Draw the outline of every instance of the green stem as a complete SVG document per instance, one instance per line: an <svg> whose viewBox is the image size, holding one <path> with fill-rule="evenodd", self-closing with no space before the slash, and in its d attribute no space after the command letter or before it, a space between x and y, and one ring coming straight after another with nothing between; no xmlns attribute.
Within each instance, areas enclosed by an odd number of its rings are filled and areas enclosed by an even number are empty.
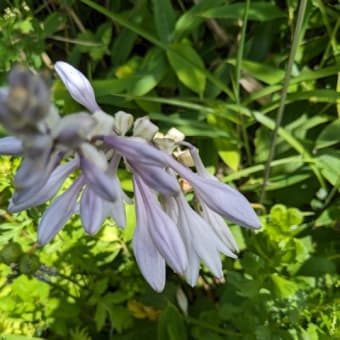
<svg viewBox="0 0 340 340"><path fill-rule="evenodd" d="M237 55L235 71L235 82L234 87L236 103L238 105L240 105L240 87L241 69L241 65L244 52L244 48L246 32L247 27L248 15L250 4L250 0L246 0L242 22L242 26L239 45ZM245 124L245 120L243 116L240 111L241 129L248 162L248 164L251 164L251 158L252 160L251 154L249 140Z"/></svg>
<svg viewBox="0 0 340 340"><path fill-rule="evenodd" d="M284 112L286 98L287 96L289 83L290 81L292 69L295 58L297 48L301 38L300 33L307 4L307 0L301 0L299 8L295 30L288 62L286 71L285 76L283 89L276 119L275 126L271 143L271 147L269 153L264 175L262 190L260 196L260 203L263 204L265 197L266 189L268 182L270 174L271 167L271 163L274 157L276 144L277 139L279 130L282 120Z"/></svg>

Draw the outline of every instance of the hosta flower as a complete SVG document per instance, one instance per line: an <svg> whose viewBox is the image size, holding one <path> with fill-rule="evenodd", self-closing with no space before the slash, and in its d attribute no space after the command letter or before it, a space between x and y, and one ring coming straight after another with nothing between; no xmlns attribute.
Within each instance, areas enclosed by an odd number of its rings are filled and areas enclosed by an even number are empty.
<svg viewBox="0 0 340 340"><path fill-rule="evenodd" d="M49 101L49 89L40 78L20 68L11 72L9 78L9 88L0 89L0 122L14 135L0 139L0 154L23 157L22 161L14 178L15 191L9 205L10 212L16 212L39 205L51 200L51 203L43 214L38 227L38 238L41 245L49 243L73 215L79 213L82 224L86 232L92 235L99 231L106 218L111 217L120 228L126 225L125 204L132 202L122 189L118 175L118 166L124 166L132 173L136 214L136 227L132 244L137 263L144 277L157 292L164 288L166 277L166 264L193 285L197 282L201 262L205 264L217 278L224 277L220 254L236 258L237 245L224 219L249 228L260 228L260 223L248 200L234 188L220 182L205 169L196 148L183 141L185 136L173 128L165 136L158 132L158 127L145 117L134 120L131 114L120 111L112 115L105 113L97 104L92 86L86 77L72 66L64 62L57 62L55 66L56 71L72 97L88 110L60 117L57 110ZM182 177L192 186L198 206L198 212L187 201L178 181ZM176 158L179 146L186 149L186 160L182 164L183 157ZM65 189L65 179L73 179L72 184ZM132 128L132 136L125 136ZM191 171L190 166L195 166L195 172Z"/></svg>

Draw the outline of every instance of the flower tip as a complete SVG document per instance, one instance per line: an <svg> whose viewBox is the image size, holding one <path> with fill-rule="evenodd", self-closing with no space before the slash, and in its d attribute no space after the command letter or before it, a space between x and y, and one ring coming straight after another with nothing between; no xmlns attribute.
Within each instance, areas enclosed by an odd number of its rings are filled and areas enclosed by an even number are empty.
<svg viewBox="0 0 340 340"><path fill-rule="evenodd" d="M66 87L73 99L85 107L91 112L93 113L101 110L97 103L95 97L94 91L89 81L85 75L71 65L65 62L61 61L57 61L54 67L58 75Z"/></svg>

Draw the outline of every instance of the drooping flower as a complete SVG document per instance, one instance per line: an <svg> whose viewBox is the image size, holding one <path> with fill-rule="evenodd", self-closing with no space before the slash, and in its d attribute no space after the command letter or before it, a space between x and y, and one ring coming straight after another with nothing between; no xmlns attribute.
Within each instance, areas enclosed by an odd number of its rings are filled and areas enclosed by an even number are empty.
<svg viewBox="0 0 340 340"><path fill-rule="evenodd" d="M9 211L16 212L53 200L42 216L38 229L38 239L42 245L50 242L73 214L79 213L85 231L92 235L98 233L106 217L111 217L120 228L126 225L125 204L131 201L120 185L118 169L121 163L132 173L136 214L136 228L133 240L133 250L138 264L144 277L157 292L164 288L166 276L166 264L175 272L183 275L191 285L196 284L199 274L200 262L204 262L217 278L224 277L220 254L234 258L237 245L223 218L249 228L259 228L260 223L248 200L234 188L220 182L206 171L196 148L183 141L185 136L176 130L170 130L165 136L158 132L158 127L145 117L134 120L131 114L121 111L111 115L102 111L97 103L93 89L87 78L79 71L65 62L57 62L55 66L56 71L72 97L90 111L74 113L61 118L57 110L49 101L49 90L39 78L22 69L13 71L9 78L9 89L0 89L0 121L15 136L0 138L0 154L22 156L23 160L14 179L15 192L10 202ZM186 199L178 182L178 177L184 178L192 187L199 204L199 211L195 211ZM181 145L192 158L189 163L177 160L174 152ZM78 174L72 185L61 193L65 180L74 175L76 169ZM132 136L125 136L132 127ZM194 164L196 173L189 169ZM10 116L17 117L17 122ZM15 103L14 99L22 101Z"/></svg>

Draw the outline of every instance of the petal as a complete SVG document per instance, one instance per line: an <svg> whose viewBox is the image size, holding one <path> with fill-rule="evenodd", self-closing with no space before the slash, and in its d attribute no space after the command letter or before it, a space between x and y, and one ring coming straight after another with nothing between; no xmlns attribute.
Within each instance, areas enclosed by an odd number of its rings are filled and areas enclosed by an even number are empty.
<svg viewBox="0 0 340 340"><path fill-rule="evenodd" d="M170 267L177 273L182 273L185 271L187 264L187 256L185 247L176 225L166 213L162 209L155 195L136 174L134 177L134 185L135 193L138 192L143 199L146 211L146 221L150 235L155 245Z"/></svg>
<svg viewBox="0 0 340 340"><path fill-rule="evenodd" d="M61 195L55 199L53 203L49 206L43 215L38 228L38 237L39 243L43 245L49 242L59 231L64 225L74 212L77 202L77 198L83 185L83 178L81 175L72 185L72 186Z"/></svg>
<svg viewBox="0 0 340 340"><path fill-rule="evenodd" d="M168 161L168 165L172 168L190 183L193 187L195 192L204 203L211 209L221 215L229 219L233 222L249 228L254 228L256 229L261 227L258 217L248 201L241 193L231 187L212 178L202 177L196 174L169 156L167 159Z"/></svg>
<svg viewBox="0 0 340 340"><path fill-rule="evenodd" d="M239 250L236 242L229 228L222 217L210 209L204 204L200 204L202 205L203 215L204 218L208 223L214 231L218 238L232 251L238 252Z"/></svg>
<svg viewBox="0 0 340 340"><path fill-rule="evenodd" d="M136 162L141 163L163 167L166 165L167 159L167 155L162 151L149 144L145 140L138 138L132 138L116 136L104 136L103 139L105 143L111 146L119 153L128 159Z"/></svg>
<svg viewBox="0 0 340 340"><path fill-rule="evenodd" d="M85 177L87 183L91 189L101 197L106 200L110 201L114 201L119 198L119 194L117 186L115 181L107 174L94 164L82 156L80 159L80 165L82 172Z"/></svg>
<svg viewBox="0 0 340 340"><path fill-rule="evenodd" d="M61 161L65 154L61 154L58 152L54 152L56 153L51 154L46 163L47 164L42 164L42 162L37 162L33 159L28 158L23 160L15 176L14 180L14 184L16 188L16 191L13 196L13 202L16 203L23 202L29 199L34 195L39 192L48 180L51 173L56 166Z"/></svg>
<svg viewBox="0 0 340 340"><path fill-rule="evenodd" d="M78 113L70 114L61 119L56 127L54 132L59 143L61 143L70 148L72 147L76 147L90 136L90 134L96 126L97 122L95 118L87 113L83 112Z"/></svg>
<svg viewBox="0 0 340 340"><path fill-rule="evenodd" d="M85 107L91 112L99 111L100 109L96 101L94 92L92 87L88 79L78 70L66 62L58 61L55 65L55 69L58 75L66 87L73 99Z"/></svg>
<svg viewBox="0 0 340 340"><path fill-rule="evenodd" d="M202 178L201 181L192 184L196 193L203 202L211 209L220 215L224 216L234 223L245 227L257 229L261 227L258 217L247 199L241 193L229 186L216 181L212 179Z"/></svg>
<svg viewBox="0 0 340 340"><path fill-rule="evenodd" d="M80 214L82 223L84 228L89 234L93 235L97 233L101 227L105 219L104 206L105 204L103 199L96 194L90 189L86 188L82 194L80 202Z"/></svg>
<svg viewBox="0 0 340 340"><path fill-rule="evenodd" d="M168 173L165 169L155 166L151 166L137 163L132 161L128 164L130 164L133 171L139 175L143 180L146 184L156 191L162 194L167 196L167 195L171 196L175 195L179 193L180 189L179 185L175 176Z"/></svg>
<svg viewBox="0 0 340 340"><path fill-rule="evenodd" d="M133 249L139 267L144 277L153 289L160 292L164 289L166 276L165 267L165 261L159 252L150 236L147 225L147 220L146 211L142 197L138 189L135 193L137 223L135 233L133 239Z"/></svg>
<svg viewBox="0 0 340 340"><path fill-rule="evenodd" d="M177 226L178 220L178 207L175 198L170 196L162 196L161 198L161 202L164 210L167 214L174 222Z"/></svg>
<svg viewBox="0 0 340 340"><path fill-rule="evenodd" d="M59 166L54 170L46 183L38 192L33 195L29 194L29 192L26 192L25 195L18 195L10 202L9 209L10 212L16 212L35 206L42 204L52 198L56 194L67 177L71 173L78 167L79 163L79 159L74 159L63 165Z"/></svg>
<svg viewBox="0 0 340 340"><path fill-rule="evenodd" d="M204 219L193 210L191 208L183 195L178 195L176 199L179 209L179 228L183 238L185 241L188 248L192 247L196 253L210 269L216 277L222 277L223 275L221 261L219 251L221 251L228 256L235 258L236 256L227 248L223 244L216 236ZM189 261L189 267L191 264Z"/></svg>
<svg viewBox="0 0 340 340"><path fill-rule="evenodd" d="M22 154L23 150L23 146L21 141L17 138L12 136L7 136L9 137L0 138L0 154L5 155L10 155L17 156Z"/></svg>
<svg viewBox="0 0 340 340"><path fill-rule="evenodd" d="M118 227L124 228L126 225L126 215L124 203L126 194L122 191L119 181L117 177L114 177L113 180L117 182L117 188L119 188L119 195L118 199L113 202L111 202L105 201L105 206L106 216L111 216L113 220L114 220Z"/></svg>

